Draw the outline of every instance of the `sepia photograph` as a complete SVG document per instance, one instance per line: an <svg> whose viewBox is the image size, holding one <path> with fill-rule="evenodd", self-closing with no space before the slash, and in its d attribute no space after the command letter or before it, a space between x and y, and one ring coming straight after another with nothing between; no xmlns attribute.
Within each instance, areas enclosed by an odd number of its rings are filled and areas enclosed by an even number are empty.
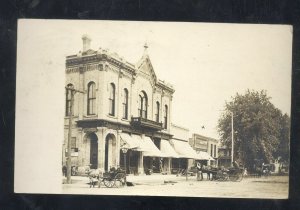
<svg viewBox="0 0 300 210"><path fill-rule="evenodd" d="M15 160L14 189L16 193L34 193L100 195L202 197L234 198L288 199L289 189L292 57L293 26L287 25L169 22L77 20L57 20L19 19L18 24L16 90Z"/></svg>

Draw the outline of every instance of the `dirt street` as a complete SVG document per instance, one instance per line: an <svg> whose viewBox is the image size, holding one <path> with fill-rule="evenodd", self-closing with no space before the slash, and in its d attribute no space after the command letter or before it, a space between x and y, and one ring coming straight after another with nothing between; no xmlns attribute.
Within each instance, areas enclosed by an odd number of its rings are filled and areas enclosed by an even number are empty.
<svg viewBox="0 0 300 210"><path fill-rule="evenodd" d="M189 177L187 181L185 177L177 177L173 175L163 176L159 175L157 176L146 176L128 177L128 181L132 181L136 185L117 188L107 188L104 186L92 188L89 187L87 177L73 178L73 184L63 184L63 194L88 194L111 195L140 195L163 196L175 196L198 197L224 197L247 198L265 198L284 199L288 198L288 176L276 176L256 178L245 178L240 182L222 181L209 181L205 179L202 181L196 181L196 177Z"/></svg>

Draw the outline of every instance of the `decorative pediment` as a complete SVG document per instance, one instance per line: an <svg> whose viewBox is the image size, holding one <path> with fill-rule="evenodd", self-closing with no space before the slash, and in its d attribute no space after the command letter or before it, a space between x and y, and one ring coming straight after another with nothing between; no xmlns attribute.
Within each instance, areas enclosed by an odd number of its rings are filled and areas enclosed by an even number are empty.
<svg viewBox="0 0 300 210"><path fill-rule="evenodd" d="M144 77L149 80L153 87L154 87L157 81L157 78L152 65L150 59L148 55L144 55L140 61L137 66L138 72L138 76L140 76Z"/></svg>

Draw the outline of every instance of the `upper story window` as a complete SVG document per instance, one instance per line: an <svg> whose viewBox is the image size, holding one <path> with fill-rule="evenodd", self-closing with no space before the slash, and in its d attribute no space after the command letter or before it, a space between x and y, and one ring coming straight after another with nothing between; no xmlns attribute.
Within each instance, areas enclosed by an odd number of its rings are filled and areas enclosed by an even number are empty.
<svg viewBox="0 0 300 210"><path fill-rule="evenodd" d="M128 119L128 91L125 87L123 94L123 104L122 102L123 108L123 119Z"/></svg>
<svg viewBox="0 0 300 210"><path fill-rule="evenodd" d="M211 144L210 150L211 148L210 155L213 156L213 144Z"/></svg>
<svg viewBox="0 0 300 210"><path fill-rule="evenodd" d="M139 95L139 108L138 106L139 117L141 117L147 119L147 115L148 101L146 93L143 90Z"/></svg>
<svg viewBox="0 0 300 210"><path fill-rule="evenodd" d="M160 104L157 100L156 105L156 109L155 118L156 122L159 122L160 115L159 117L160 113Z"/></svg>
<svg viewBox="0 0 300 210"><path fill-rule="evenodd" d="M109 87L109 113L110 115L115 116L115 86L112 82Z"/></svg>
<svg viewBox="0 0 300 210"><path fill-rule="evenodd" d="M96 114L96 95L95 84L94 82L90 82L88 85L87 106L87 114L90 115Z"/></svg>
<svg viewBox="0 0 300 210"><path fill-rule="evenodd" d="M71 90L67 89L66 90L66 107L65 114L66 116L70 116L71 110L71 100L72 98L71 93L72 95ZM70 88L74 88L73 84L68 84L67 87Z"/></svg>
<svg viewBox="0 0 300 210"><path fill-rule="evenodd" d="M164 119L164 129L167 129L168 123L168 107L169 106L165 105Z"/></svg>

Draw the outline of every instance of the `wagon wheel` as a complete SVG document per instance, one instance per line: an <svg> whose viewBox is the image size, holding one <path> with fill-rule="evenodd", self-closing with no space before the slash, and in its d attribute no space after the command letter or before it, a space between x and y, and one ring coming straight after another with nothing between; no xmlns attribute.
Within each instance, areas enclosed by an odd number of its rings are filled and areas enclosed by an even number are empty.
<svg viewBox="0 0 300 210"><path fill-rule="evenodd" d="M238 174L236 173L231 174L229 176L229 180L232 181L237 181L238 179Z"/></svg>
<svg viewBox="0 0 300 210"><path fill-rule="evenodd" d="M109 188L112 188L115 184L115 179L105 178L103 180L105 186Z"/></svg>
<svg viewBox="0 0 300 210"><path fill-rule="evenodd" d="M227 181L229 178L228 174L226 173L224 174L223 175L223 181Z"/></svg>
<svg viewBox="0 0 300 210"><path fill-rule="evenodd" d="M115 177L115 186L118 187L124 187L126 184L126 175L123 173L118 173Z"/></svg>
<svg viewBox="0 0 300 210"><path fill-rule="evenodd" d="M238 176L236 181L240 182L243 178L243 174L242 173L238 173L237 176Z"/></svg>

